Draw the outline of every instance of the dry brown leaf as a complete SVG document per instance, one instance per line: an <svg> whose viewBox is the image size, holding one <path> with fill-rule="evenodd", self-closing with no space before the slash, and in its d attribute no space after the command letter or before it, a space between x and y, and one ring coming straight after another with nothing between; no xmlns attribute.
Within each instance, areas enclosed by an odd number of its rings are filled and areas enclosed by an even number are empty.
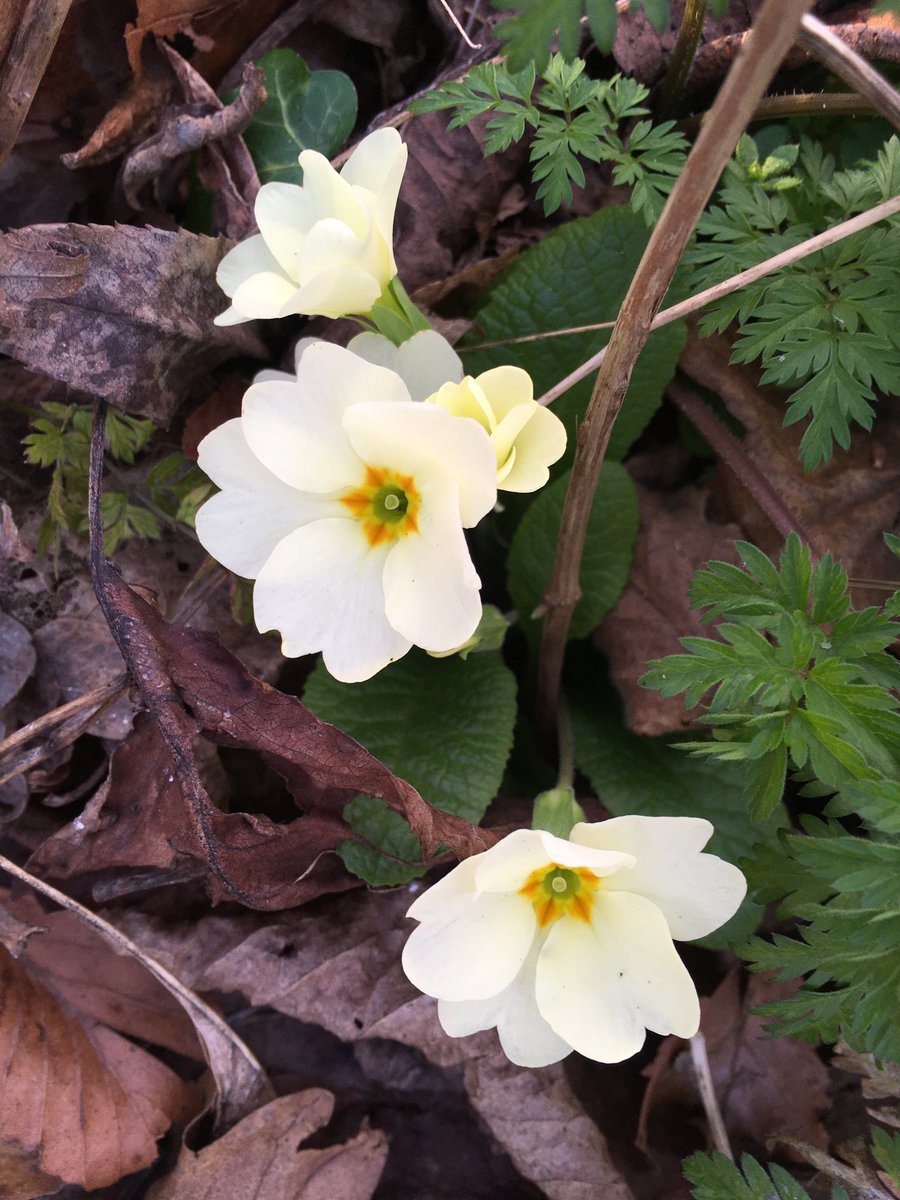
<svg viewBox="0 0 900 1200"><path fill-rule="evenodd" d="M251 1114L221 1138L196 1154L183 1147L174 1171L151 1188L147 1200L248 1200L348 1200L369 1200L378 1183L387 1154L386 1138L378 1131L364 1131L344 1143L321 1149L298 1149L298 1145L329 1122L334 1106L333 1095L322 1089L313 1089L279 1098Z"/></svg>
<svg viewBox="0 0 900 1200"><path fill-rule="evenodd" d="M38 671L44 697L52 697L51 706L65 704L94 689L111 682L122 674L122 660L105 624L96 612L86 617L61 617L47 623L35 631L34 638L38 653ZM122 740L132 727L132 705L127 695L123 695L88 727L87 731L98 737Z"/></svg>
<svg viewBox="0 0 900 1200"><path fill-rule="evenodd" d="M36 663L36 653L29 632L21 623L5 613L0 612L0 662L2 666L0 673L0 709L4 708L17 694L31 675Z"/></svg>
<svg viewBox="0 0 900 1200"><path fill-rule="evenodd" d="M29 226L0 235L0 350L27 366L89 393L101 396L120 408L166 425L184 398L215 364L239 355L262 357L265 351L253 333L241 325L224 329L211 323L224 304L214 274L228 243L179 230L175 233L149 227L60 225Z"/></svg>
<svg viewBox="0 0 900 1200"><path fill-rule="evenodd" d="M449 1039L438 1025L435 1000L419 995L402 973L399 954L412 926L404 917L412 897L409 890L341 897L314 916L286 913L277 924L260 925L258 918L205 918L192 927L189 947L180 931L148 920L136 911L120 915L131 936L201 989L240 990L254 1005L269 1005L291 1017L320 1025L349 1043L374 1038L395 1040L419 1049L438 1066L461 1066L470 1100L521 1174L539 1185L551 1200L630 1200L631 1193L610 1160L604 1139L569 1087L562 1064L531 1072L508 1063L492 1030L466 1039Z"/></svg>
<svg viewBox="0 0 900 1200"><path fill-rule="evenodd" d="M743 534L735 524L715 525L707 517L709 490L705 486L691 485L672 491L656 491L637 481L640 514L640 526L631 574L624 592L595 635L596 643L609 659L611 675L623 699L626 724L637 733L650 736L682 731L693 722L680 697L666 698L637 684L650 660L682 651L678 638L707 631L698 612L690 609L689 586L693 574L711 559L737 561L732 542Z"/></svg>
<svg viewBox="0 0 900 1200"><path fill-rule="evenodd" d="M33 934L45 931L47 927L43 925L34 925L20 919L7 908L5 901L0 904L0 943L7 948L13 958L20 958ZM3 899L1 891L0 899Z"/></svg>
<svg viewBox="0 0 900 1200"><path fill-rule="evenodd" d="M0 1164L10 1157L19 1173L34 1169L54 1179L53 1191L62 1183L73 1183L90 1189L110 1185L120 1178L153 1162L157 1155L156 1142L174 1121L184 1120L191 1111L190 1093L173 1072L145 1051L102 1025L85 1026L72 1014L4 948L0 946L0 1076L4 1078L3 1104L0 1108Z"/></svg>
<svg viewBox="0 0 900 1200"><path fill-rule="evenodd" d="M710 997L701 999L701 1031L705 1036L714 1086L729 1134L736 1140L764 1145L769 1137L787 1135L824 1149L829 1141L819 1118L829 1107L827 1070L812 1046L789 1037L773 1038L763 1030L767 1019L752 1015L752 1009L765 1002L786 997L795 990L794 985L777 984L764 975L751 975L745 997L741 998L739 973L733 970ZM700 1107L699 1093L684 1042L668 1037L661 1045L654 1063L644 1072L650 1077L639 1121L638 1144L652 1149L652 1133L648 1136L650 1118L671 1103Z"/></svg>
<svg viewBox="0 0 900 1200"><path fill-rule="evenodd" d="M760 385L756 366L729 365L731 346L726 337L698 339L692 331L679 364L693 379L719 394L734 417L744 426L743 449L784 503L810 532L820 553L830 551L852 576L890 580L896 577L896 560L884 544L882 533L893 529L900 510L900 413L883 403L878 411L872 433L854 427L849 451L835 450L831 461L806 474L803 470L798 449L805 423L784 427L785 392ZM783 540L746 490L730 472L721 472L720 483L730 507L748 539L770 554L779 552ZM855 592L859 605L883 603L885 593L858 588Z"/></svg>

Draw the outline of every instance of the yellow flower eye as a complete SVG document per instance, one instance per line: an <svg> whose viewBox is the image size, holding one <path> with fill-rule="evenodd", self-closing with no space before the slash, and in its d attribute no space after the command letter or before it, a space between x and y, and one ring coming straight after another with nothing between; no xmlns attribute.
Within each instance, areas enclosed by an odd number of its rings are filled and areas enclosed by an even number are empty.
<svg viewBox="0 0 900 1200"><path fill-rule="evenodd" d="M551 924L561 917L567 915L589 924L596 891L601 881L592 871L582 868L567 868L551 864L533 871L519 891L533 904L539 925L543 928Z"/></svg>

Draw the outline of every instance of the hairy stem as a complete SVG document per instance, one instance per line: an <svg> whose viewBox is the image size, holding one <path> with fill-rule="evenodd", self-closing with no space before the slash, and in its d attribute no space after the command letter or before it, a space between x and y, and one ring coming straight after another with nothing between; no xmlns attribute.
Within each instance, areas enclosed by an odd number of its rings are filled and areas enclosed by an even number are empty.
<svg viewBox="0 0 900 1200"><path fill-rule="evenodd" d="M678 36L666 74L659 86L657 94L656 113L659 118L669 113L683 93L685 84L689 76L699 42L707 9L707 0L685 0L685 4Z"/></svg>
<svg viewBox="0 0 900 1200"><path fill-rule="evenodd" d="M892 85L861 56L819 19L807 13L803 18L797 40L800 45L872 104L874 108L896 128L900 128L900 95Z"/></svg>
<svg viewBox="0 0 900 1200"><path fill-rule="evenodd" d="M537 724L548 743L553 737L565 646L572 615L580 595L579 576L586 531L594 496L613 423L620 408L636 362L683 251L740 136L796 34L802 17L813 0L765 0L746 42L727 77L659 219L624 300L578 436L572 473L564 504L559 539L551 577L544 599L546 606L538 667Z"/></svg>

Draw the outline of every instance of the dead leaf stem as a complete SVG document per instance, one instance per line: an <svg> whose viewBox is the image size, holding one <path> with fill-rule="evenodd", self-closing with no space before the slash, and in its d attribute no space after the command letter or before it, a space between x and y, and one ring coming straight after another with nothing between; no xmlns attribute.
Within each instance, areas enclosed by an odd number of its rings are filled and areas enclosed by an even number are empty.
<svg viewBox="0 0 900 1200"><path fill-rule="evenodd" d="M803 48L861 95L867 99L878 112L896 128L900 128L900 94L867 60L823 22L811 14L806 14L802 19L797 41Z"/></svg>
<svg viewBox="0 0 900 1200"><path fill-rule="evenodd" d="M762 473L748 457L739 442L694 390L674 378L667 387L666 394L702 435L715 451L719 458L734 474L770 520L781 536L786 539L793 530L809 545L815 558L818 554L815 537L775 491Z"/></svg>
<svg viewBox="0 0 900 1200"><path fill-rule="evenodd" d="M73 0L27 0L19 17L16 28L0 71L0 170L12 150L46 69Z"/></svg>
<svg viewBox="0 0 900 1200"><path fill-rule="evenodd" d="M625 395L637 358L651 331L651 325L689 239L738 140L768 84L794 40L803 14L810 8L813 0L765 0L747 39L720 90L652 234L624 300L578 434L572 474L564 503L559 539L550 582L544 596L547 611L543 624L537 686L537 724L548 744L553 738L565 647L572 614L580 596L579 575L588 521L611 430Z"/></svg>
<svg viewBox="0 0 900 1200"><path fill-rule="evenodd" d="M101 917L62 892L0 855L0 868L82 920L118 952L132 956L169 992L185 1011L196 1030L219 1090L218 1105L220 1127L230 1126L274 1097L274 1092L262 1067L250 1050L213 1009L158 962L146 954L138 945Z"/></svg>

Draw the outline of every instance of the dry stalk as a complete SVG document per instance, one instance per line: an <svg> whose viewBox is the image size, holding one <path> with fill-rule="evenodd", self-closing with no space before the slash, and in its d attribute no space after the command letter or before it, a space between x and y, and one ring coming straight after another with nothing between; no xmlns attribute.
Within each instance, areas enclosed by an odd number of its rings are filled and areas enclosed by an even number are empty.
<svg viewBox="0 0 900 1200"><path fill-rule="evenodd" d="M537 723L548 744L553 737L565 647L572 614L580 596L579 575L586 531L594 496L613 423L620 408L637 358L649 335L651 325L694 228L738 140L791 43L812 0L765 0L747 39L721 89L656 226L624 300L583 421L578 432L575 459L563 509L559 540L551 578L544 597L546 608L538 668Z"/></svg>

